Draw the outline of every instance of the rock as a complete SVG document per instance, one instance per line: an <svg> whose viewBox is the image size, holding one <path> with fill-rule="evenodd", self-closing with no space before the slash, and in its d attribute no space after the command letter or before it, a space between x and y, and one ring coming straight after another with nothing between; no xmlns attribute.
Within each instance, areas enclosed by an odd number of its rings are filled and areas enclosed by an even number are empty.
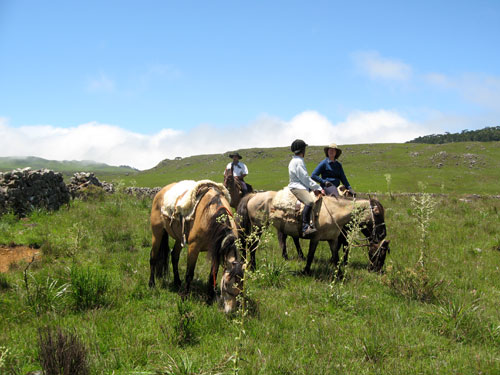
<svg viewBox="0 0 500 375"><path fill-rule="evenodd" d="M31 170L31 168L25 168L16 170L9 172L3 173L0 182L0 214L10 211L21 217L26 215L35 208L45 208L49 210L56 210L62 205L69 202L70 196L68 190L64 184L62 174L47 170ZM61 181L63 185L61 188Z"/></svg>
<svg viewBox="0 0 500 375"><path fill-rule="evenodd" d="M95 174L91 172L79 172L74 174L67 186L70 193L73 198L74 198L80 195L84 189L91 185L102 188L105 192L110 193L114 193L114 188L113 184L99 181Z"/></svg>

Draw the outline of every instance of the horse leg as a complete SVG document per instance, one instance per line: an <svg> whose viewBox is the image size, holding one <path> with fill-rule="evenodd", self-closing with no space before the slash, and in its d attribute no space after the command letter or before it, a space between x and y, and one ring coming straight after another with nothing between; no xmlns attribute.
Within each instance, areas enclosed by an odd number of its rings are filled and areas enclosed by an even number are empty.
<svg viewBox="0 0 500 375"><path fill-rule="evenodd" d="M282 230L281 232L278 228L277 233L277 234L279 245L282 251L282 255L285 260L289 260L287 252L286 243L287 236Z"/></svg>
<svg viewBox="0 0 500 375"><path fill-rule="evenodd" d="M158 279L163 278L164 274L168 269L168 259L170 251L168 243L168 235L164 228L160 226L154 226L152 229L153 234L152 237L152 248L150 254L150 274L149 287L155 287L155 275Z"/></svg>
<svg viewBox="0 0 500 375"><path fill-rule="evenodd" d="M311 274L311 267L314 257L315 252L318 245L319 241L315 240L310 240L309 248L306 265L303 271L304 274Z"/></svg>
<svg viewBox="0 0 500 375"><path fill-rule="evenodd" d="M256 231L254 238L252 240L250 247L250 269L255 272L256 266L256 250L259 244L261 235L262 235L262 228L258 228Z"/></svg>
<svg viewBox="0 0 500 375"><path fill-rule="evenodd" d="M298 254L298 256L300 260L304 260L305 258L301 248L299 237L292 237Z"/></svg>
<svg viewBox="0 0 500 375"><path fill-rule="evenodd" d="M337 241L333 240L329 240L328 243L330 248L331 254L330 263L331 263L336 267L338 266L339 260L339 254L340 246L342 245L338 238Z"/></svg>
<svg viewBox="0 0 500 375"><path fill-rule="evenodd" d="M174 286L175 288L179 288L181 286L181 282L179 274L178 266L180 255L182 249L180 241L176 241L172 252L172 265L174 277Z"/></svg>
<svg viewBox="0 0 500 375"><path fill-rule="evenodd" d="M185 285L184 290L182 294L185 296L190 292L190 286L194 276L194 272L197 260L200 250L200 246L195 242L193 242L188 246L187 265L185 279Z"/></svg>
<svg viewBox="0 0 500 375"><path fill-rule="evenodd" d="M212 264L208 280L208 289L207 287L208 295L208 303L212 303L215 297L217 286L217 276L218 272L219 264L217 260L214 260Z"/></svg>

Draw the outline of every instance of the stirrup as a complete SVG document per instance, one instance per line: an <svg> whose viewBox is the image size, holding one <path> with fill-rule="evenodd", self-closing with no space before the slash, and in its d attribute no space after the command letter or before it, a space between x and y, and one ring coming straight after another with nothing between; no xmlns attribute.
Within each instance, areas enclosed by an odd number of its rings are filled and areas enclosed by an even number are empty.
<svg viewBox="0 0 500 375"><path fill-rule="evenodd" d="M304 230L303 231L303 236L307 236L312 234L316 232L317 230L314 226L310 226L310 225Z"/></svg>

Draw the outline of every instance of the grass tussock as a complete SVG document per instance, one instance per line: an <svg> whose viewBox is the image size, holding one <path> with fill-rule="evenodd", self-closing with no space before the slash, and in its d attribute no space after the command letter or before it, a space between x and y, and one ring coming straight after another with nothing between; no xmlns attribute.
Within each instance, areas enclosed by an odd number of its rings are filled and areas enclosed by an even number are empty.
<svg viewBox="0 0 500 375"><path fill-rule="evenodd" d="M39 330L38 342L39 346L39 360L45 375L88 375L90 370L87 358L87 349L75 333L69 333L65 332L59 328L56 329L47 327Z"/></svg>
<svg viewBox="0 0 500 375"><path fill-rule="evenodd" d="M70 273L71 285L71 295L75 309L83 311L84 310L93 309L107 306L112 302L108 293L110 289L111 285L110 279L104 270L93 266L86 266L82 267L75 265L71 269Z"/></svg>

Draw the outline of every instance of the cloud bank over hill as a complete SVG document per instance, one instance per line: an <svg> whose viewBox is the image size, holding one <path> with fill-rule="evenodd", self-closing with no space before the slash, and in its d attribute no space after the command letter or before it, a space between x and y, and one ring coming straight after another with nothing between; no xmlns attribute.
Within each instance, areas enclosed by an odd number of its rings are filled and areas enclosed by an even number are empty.
<svg viewBox="0 0 500 375"><path fill-rule="evenodd" d="M220 127L204 123L185 132L166 128L155 134L143 134L127 130L118 126L91 122L68 128L47 125L10 127L7 120L0 118L0 156L35 156L47 159L64 160L93 160L113 165L127 165L142 169L152 168L163 159L201 154L221 153L242 148L288 146L295 139L300 138L310 145L323 145L335 142L339 144L382 143L402 142L434 132L425 126L410 121L397 112L388 110L381 110L373 112L353 112L343 122L331 123L326 117L315 111L304 111L288 121L265 115L247 125L231 127Z"/></svg>

